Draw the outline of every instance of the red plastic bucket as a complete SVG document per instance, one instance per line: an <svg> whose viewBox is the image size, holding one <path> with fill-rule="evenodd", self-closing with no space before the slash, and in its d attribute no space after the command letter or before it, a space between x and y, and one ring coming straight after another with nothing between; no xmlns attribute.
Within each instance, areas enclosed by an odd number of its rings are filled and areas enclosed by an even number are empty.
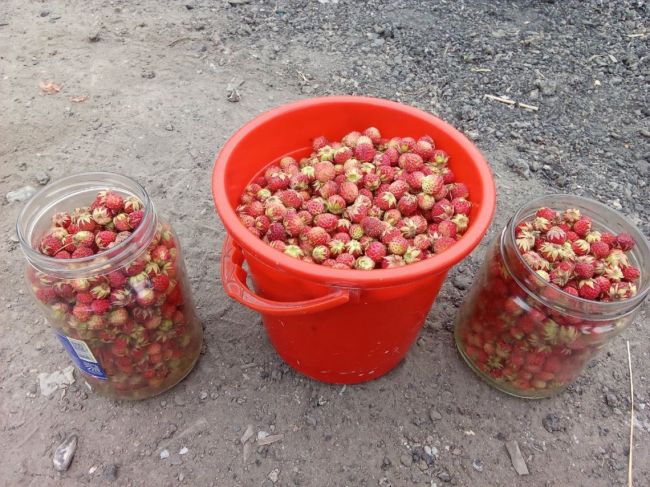
<svg viewBox="0 0 650 487"><path fill-rule="evenodd" d="M332 383L358 383L376 378L388 372L404 357L417 335L449 269L468 255L479 243L491 222L495 208L495 186L489 167L475 146L456 129L426 112L387 100L348 96L309 99L282 106L261 115L246 124L229 139L216 158L212 179L212 190L216 208L228 233L221 254L221 277L226 293L242 304L261 313L269 338L279 355L293 368L314 379ZM268 246L249 232L240 222L235 210L244 188L263 168L284 155L304 156L309 154L311 141L315 136L324 135L331 139L339 139L352 130L361 130L375 125L385 137L432 135L437 146L450 154L450 167L461 181L467 184L473 205L470 226L462 239L444 253L419 263L398 268L367 271L333 269L296 260ZM244 260L248 265L254 289L247 287Z"/></svg>

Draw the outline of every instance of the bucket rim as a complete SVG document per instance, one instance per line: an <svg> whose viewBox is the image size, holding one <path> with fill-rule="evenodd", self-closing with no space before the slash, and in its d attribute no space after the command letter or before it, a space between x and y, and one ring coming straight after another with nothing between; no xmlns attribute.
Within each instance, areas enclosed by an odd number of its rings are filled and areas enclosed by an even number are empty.
<svg viewBox="0 0 650 487"><path fill-rule="evenodd" d="M212 192L216 210L228 232L236 243L249 253L264 261L271 266L308 280L319 281L332 286L373 287L390 286L436 274L445 273L471 253L484 237L492 221L496 207L496 186L489 166L477 147L457 129L435 116L417 108L390 100L360 96L327 96L299 100L269 110L255 117L240 128L228 139L216 156L212 173ZM397 111L417 118L435 127L437 131L445 133L468 152L468 163L475 164L483 190L483 198L480 202L472 201L479 209L466 232L460 240L442 253L418 263L390 269L374 269L370 271L334 269L295 259L271 247L248 231L240 221L228 199L225 178L226 168L236 147L253 131L276 118L293 112L306 110L317 106L346 104L352 107L363 105Z"/></svg>

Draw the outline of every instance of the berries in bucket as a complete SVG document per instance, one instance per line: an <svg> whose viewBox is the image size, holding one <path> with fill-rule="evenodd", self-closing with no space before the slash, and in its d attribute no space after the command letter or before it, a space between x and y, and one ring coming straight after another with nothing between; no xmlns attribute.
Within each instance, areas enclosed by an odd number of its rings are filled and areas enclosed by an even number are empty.
<svg viewBox="0 0 650 487"><path fill-rule="evenodd" d="M260 313L271 344L286 363L309 377L332 383L360 383L380 377L402 360L416 338L450 268L467 256L479 243L491 221L495 206L495 186L489 167L477 148L457 130L431 114L390 100L353 96L340 96L300 100L259 115L235 132L222 148L215 162L212 183L215 205L227 233L221 251L221 281L228 296ZM457 197L470 203L467 228L461 232L452 219L463 220L464 210L442 205L434 221L435 185L416 188L430 172L443 177L454 174L454 181L443 181L442 186L464 183L467 194L437 196L450 202ZM422 138L423 156L414 151L419 139L407 139L403 147L395 143L407 136L421 137L429 133L437 149L448 156L446 164L427 155L432 141ZM259 190L265 202L274 192L294 190L302 201L290 198L267 209L258 197ZM354 132L369 126L377 127L379 134ZM404 157L400 168L400 150L420 157ZM266 181L279 168L285 176ZM378 160L385 153L393 158L380 164ZM256 216L243 211L248 204ZM447 219L440 229L431 226ZM438 241L437 254L431 237ZM313 138L322 133L327 139Z"/></svg>
<svg viewBox="0 0 650 487"><path fill-rule="evenodd" d="M445 251L464 235L470 223L469 215L472 206L468 188L448 166L449 157L444 150L436 149L434 140L428 136L383 138L377 128L369 127L362 132L352 131L338 141L330 141L322 135L313 139L311 155L298 160L287 155L268 167L246 187L237 210L241 222L255 235L277 250L297 259L334 268L367 270L397 267L416 263Z"/></svg>
<svg viewBox="0 0 650 487"><path fill-rule="evenodd" d="M483 378L505 392L524 397L545 397L561 391L577 378L588 362L615 336L630 324L649 289L646 271L650 257L650 249L644 236L620 215L601 204L588 199L563 195L556 195L543 198L521 209L487 250L485 262L457 318L456 331L457 346L468 364Z"/></svg>
<svg viewBox="0 0 650 487"><path fill-rule="evenodd" d="M29 263L26 274L29 286L55 330L56 335L89 385L100 394L119 399L143 399L169 389L189 373L198 357L202 341L202 329L196 318L177 239L170 225L156 214L153 204L142 187L126 177L108 173L89 173L59 180L38 193L23 209L17 224L21 245Z"/></svg>

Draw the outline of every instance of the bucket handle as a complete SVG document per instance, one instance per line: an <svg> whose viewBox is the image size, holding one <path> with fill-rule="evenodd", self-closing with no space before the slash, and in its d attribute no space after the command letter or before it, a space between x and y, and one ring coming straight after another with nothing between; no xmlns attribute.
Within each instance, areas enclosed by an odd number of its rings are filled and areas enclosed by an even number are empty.
<svg viewBox="0 0 650 487"><path fill-rule="evenodd" d="M290 302L273 301L259 296L249 289L246 283L247 274L243 268L244 256L240 247L228 235L223 244L221 259L221 275L222 283L226 292L229 296L245 306L264 314L286 316L301 315L324 311L346 303L350 300L349 289L337 289L324 296L309 300Z"/></svg>

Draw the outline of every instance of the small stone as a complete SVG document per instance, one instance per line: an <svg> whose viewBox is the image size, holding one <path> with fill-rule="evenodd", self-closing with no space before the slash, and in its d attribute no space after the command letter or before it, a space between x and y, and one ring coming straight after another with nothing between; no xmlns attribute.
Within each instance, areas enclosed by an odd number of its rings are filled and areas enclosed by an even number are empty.
<svg viewBox="0 0 650 487"><path fill-rule="evenodd" d="M454 287L455 287L460 290L465 290L469 288L471 284L471 280L470 277L464 274L459 274L454 277L453 282Z"/></svg>
<svg viewBox="0 0 650 487"><path fill-rule="evenodd" d="M110 464L105 466L103 472L103 476L107 481L112 482L116 480L118 476L118 466L114 464Z"/></svg>
<svg viewBox="0 0 650 487"><path fill-rule="evenodd" d="M184 399L178 394L177 393L174 397L174 403L178 406L184 406L186 403Z"/></svg>
<svg viewBox="0 0 650 487"><path fill-rule="evenodd" d="M483 463L480 459L476 459L472 462L472 466L476 471L481 472L483 471L484 467Z"/></svg>
<svg viewBox="0 0 650 487"><path fill-rule="evenodd" d="M28 185L21 188L17 190L8 192L6 196L7 201L11 203L14 202L22 202L27 200L35 194L37 190L33 187Z"/></svg>
<svg viewBox="0 0 650 487"><path fill-rule="evenodd" d="M446 482L450 482L451 480L451 476L448 472L444 471L441 471L437 476L441 481Z"/></svg>
<svg viewBox="0 0 650 487"><path fill-rule="evenodd" d="M62 472L66 471L69 467L75 454L78 442L78 438L76 434L71 435L56 448L53 458L53 465L56 470Z"/></svg>
<svg viewBox="0 0 650 487"><path fill-rule="evenodd" d="M545 80L537 80L535 83L537 87L541 92L542 96L553 96L556 92L557 88L557 84L553 81L544 79Z"/></svg>
<svg viewBox="0 0 650 487"><path fill-rule="evenodd" d="M306 415L305 417L305 421L309 426L316 427L318 422L316 418L310 415Z"/></svg>
<svg viewBox="0 0 650 487"><path fill-rule="evenodd" d="M93 33L88 36L88 41L92 43L95 43L100 41L101 39L100 35L100 31L96 31L98 32Z"/></svg>
<svg viewBox="0 0 650 487"><path fill-rule="evenodd" d="M186 447L182 447L179 452L179 455L184 455L188 453L189 451L190 450Z"/></svg>
<svg viewBox="0 0 650 487"><path fill-rule="evenodd" d="M43 17L47 17L50 13L49 11L45 10L44 10L40 12L40 16Z"/></svg>
<svg viewBox="0 0 650 487"><path fill-rule="evenodd" d="M201 391L199 394L200 401L201 400L206 400L208 397L208 393L205 391Z"/></svg>
<svg viewBox="0 0 650 487"><path fill-rule="evenodd" d="M268 475L268 478L271 482L275 484L278 481L279 477L280 470L278 468L274 468Z"/></svg>
<svg viewBox="0 0 650 487"><path fill-rule="evenodd" d="M547 431L551 433L561 431L566 431L566 424L561 418L554 414L548 414L542 421L543 426Z"/></svg>
<svg viewBox="0 0 650 487"><path fill-rule="evenodd" d="M165 459L169 458L170 454L168 450L167 449L163 449L160 453L160 457L161 459Z"/></svg>
<svg viewBox="0 0 650 487"><path fill-rule="evenodd" d="M382 461L381 469L385 471L391 468L392 466L392 461L386 456L385 456Z"/></svg>
<svg viewBox="0 0 650 487"><path fill-rule="evenodd" d="M156 75L154 71L150 70L143 70L141 74L142 78L148 79L152 79L155 78Z"/></svg>
<svg viewBox="0 0 650 487"><path fill-rule="evenodd" d="M38 376L40 389L42 395L49 397L59 389L65 388L66 386L71 385L75 382L74 373L74 366L69 366L62 370L49 373L40 373Z"/></svg>
<svg viewBox="0 0 650 487"><path fill-rule="evenodd" d="M47 172L43 171L40 171L36 173L35 178L38 183L38 184L43 186L48 184L50 180L50 176Z"/></svg>
<svg viewBox="0 0 650 487"><path fill-rule="evenodd" d="M433 421L438 421L442 419L442 415L436 410L434 409L430 409L428 415L429 413L429 418Z"/></svg>
<svg viewBox="0 0 650 487"><path fill-rule="evenodd" d="M169 459L170 465L172 465L177 466L182 464L182 460L180 456L181 455L170 455Z"/></svg>
<svg viewBox="0 0 650 487"><path fill-rule="evenodd" d="M408 467L409 467L413 464L413 460L412 456L407 454L403 454L400 458L400 462L403 466Z"/></svg>
<svg viewBox="0 0 650 487"><path fill-rule="evenodd" d="M608 392L605 397L606 404L610 407L613 408L619 406L619 401L618 397L614 394L610 392Z"/></svg>
<svg viewBox="0 0 650 487"><path fill-rule="evenodd" d="M170 123L169 123L164 127L166 131L172 131L174 130L174 126Z"/></svg>

